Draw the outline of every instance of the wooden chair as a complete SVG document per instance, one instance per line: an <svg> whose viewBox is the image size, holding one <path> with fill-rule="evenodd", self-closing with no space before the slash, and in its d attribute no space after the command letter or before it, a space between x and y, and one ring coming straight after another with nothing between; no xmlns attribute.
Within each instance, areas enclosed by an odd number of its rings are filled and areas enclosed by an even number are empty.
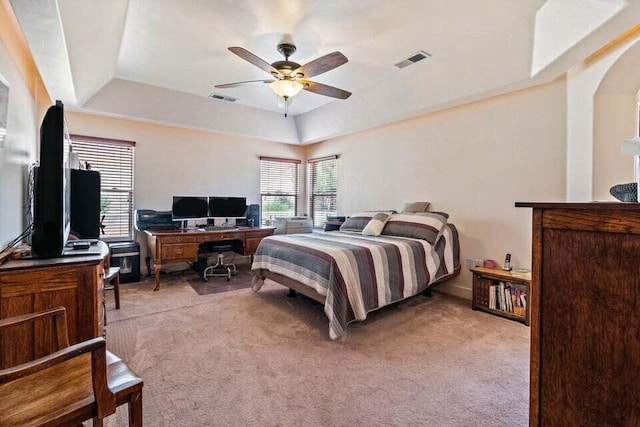
<svg viewBox="0 0 640 427"><path fill-rule="evenodd" d="M0 370L0 426L34 426L77 425L92 418L94 426L102 426L102 419L115 412L116 407L124 403L129 403L129 426L142 426L142 393L143 381L138 377L117 357L106 351L104 339L100 337L69 346L66 325L65 307L59 307L51 310L0 320L0 339L4 328L21 327L30 323L48 321L45 329L51 331L59 350L30 362Z"/></svg>
<svg viewBox="0 0 640 427"><path fill-rule="evenodd" d="M114 290L115 301L116 309L120 309L119 280L120 282L119 275L120 271L120 267L109 267L107 271L105 271L104 281L105 285L105 290Z"/></svg>
<svg viewBox="0 0 640 427"><path fill-rule="evenodd" d="M105 292L108 290L114 290L115 303L116 309L120 309L120 302L119 285L120 279L119 275L121 267L112 267L108 264L110 257L108 257L105 267L104 280L105 287L104 288ZM106 301L104 298L103 301L104 325L107 326Z"/></svg>

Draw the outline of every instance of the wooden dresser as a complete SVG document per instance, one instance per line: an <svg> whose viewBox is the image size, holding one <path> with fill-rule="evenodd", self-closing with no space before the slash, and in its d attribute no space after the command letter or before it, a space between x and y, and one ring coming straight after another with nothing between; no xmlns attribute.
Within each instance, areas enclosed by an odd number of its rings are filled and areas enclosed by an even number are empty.
<svg viewBox="0 0 640 427"><path fill-rule="evenodd" d="M104 315L103 310L104 286L103 282L104 266L108 257L108 246L100 241L98 254L35 260L12 260L0 266L0 318L7 318L64 305L66 312L69 343L73 344L103 335L104 329L103 321ZM0 369L29 361L49 353L53 350L52 332L43 327L25 325L2 332L0 336ZM35 346L35 342L43 342L43 346Z"/></svg>
<svg viewBox="0 0 640 427"><path fill-rule="evenodd" d="M640 204L595 203L516 203L517 207L533 207L533 244L531 300L531 355L530 426L640 426L640 262Z"/></svg>

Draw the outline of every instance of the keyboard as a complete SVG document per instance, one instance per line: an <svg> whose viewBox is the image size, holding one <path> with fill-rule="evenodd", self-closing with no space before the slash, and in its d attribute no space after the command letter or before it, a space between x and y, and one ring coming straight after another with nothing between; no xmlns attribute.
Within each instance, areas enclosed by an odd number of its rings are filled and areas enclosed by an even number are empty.
<svg viewBox="0 0 640 427"><path fill-rule="evenodd" d="M207 231L218 231L231 230L235 230L238 228L235 226L208 226L204 228L206 232Z"/></svg>

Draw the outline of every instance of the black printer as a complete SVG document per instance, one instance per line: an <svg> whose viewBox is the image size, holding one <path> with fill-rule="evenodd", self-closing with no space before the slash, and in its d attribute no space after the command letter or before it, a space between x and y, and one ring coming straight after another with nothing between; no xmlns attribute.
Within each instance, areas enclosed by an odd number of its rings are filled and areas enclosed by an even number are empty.
<svg viewBox="0 0 640 427"><path fill-rule="evenodd" d="M139 209L135 211L135 226L137 230L142 231L148 230L150 231L173 230L180 228L181 221L172 221L172 211L158 211L146 209Z"/></svg>

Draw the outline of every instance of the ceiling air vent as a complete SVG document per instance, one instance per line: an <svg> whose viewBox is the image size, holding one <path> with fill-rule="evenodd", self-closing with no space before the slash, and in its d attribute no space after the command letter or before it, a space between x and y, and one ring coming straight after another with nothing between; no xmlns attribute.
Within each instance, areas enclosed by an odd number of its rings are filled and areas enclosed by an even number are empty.
<svg viewBox="0 0 640 427"><path fill-rule="evenodd" d="M238 99L233 97L221 95L213 93L209 95L209 97L214 99L226 101L230 102L234 102Z"/></svg>
<svg viewBox="0 0 640 427"><path fill-rule="evenodd" d="M431 54L430 54L422 50L417 52L408 58L400 62L395 64L398 68L404 68L415 63L427 58L431 57Z"/></svg>

